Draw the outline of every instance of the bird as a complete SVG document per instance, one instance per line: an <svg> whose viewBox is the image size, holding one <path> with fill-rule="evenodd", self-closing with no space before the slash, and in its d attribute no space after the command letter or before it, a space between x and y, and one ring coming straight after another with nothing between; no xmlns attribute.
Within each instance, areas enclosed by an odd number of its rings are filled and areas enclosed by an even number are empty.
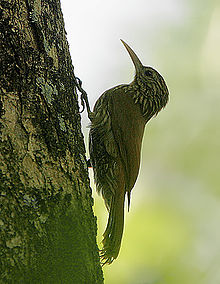
<svg viewBox="0 0 220 284"><path fill-rule="evenodd" d="M143 65L135 53L125 41L121 40L129 55L135 67L135 75L133 81L129 84L122 84L105 91L98 99L90 116L91 123L89 134L89 144L90 162L93 169L97 192L102 195L107 209L109 213L107 225L103 235L102 248L100 251L101 265L111 264L118 256L120 250L124 226L124 207L126 196L128 201L128 212L130 207L130 196L139 172L141 154L142 140L146 123L162 109L166 106L169 96L168 88L162 76L152 67Z"/></svg>

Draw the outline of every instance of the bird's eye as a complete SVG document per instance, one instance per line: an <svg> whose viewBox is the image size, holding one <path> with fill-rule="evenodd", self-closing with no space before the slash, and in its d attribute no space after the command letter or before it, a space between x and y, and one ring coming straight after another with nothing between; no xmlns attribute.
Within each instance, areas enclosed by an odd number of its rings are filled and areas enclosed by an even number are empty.
<svg viewBox="0 0 220 284"><path fill-rule="evenodd" d="M146 70L145 73L145 75L149 77L153 77L153 72L150 70Z"/></svg>

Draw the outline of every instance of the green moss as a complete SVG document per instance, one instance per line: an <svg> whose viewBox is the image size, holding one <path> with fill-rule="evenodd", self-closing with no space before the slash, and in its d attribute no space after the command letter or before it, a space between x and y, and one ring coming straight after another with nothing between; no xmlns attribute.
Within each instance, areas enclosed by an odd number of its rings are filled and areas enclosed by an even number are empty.
<svg viewBox="0 0 220 284"><path fill-rule="evenodd" d="M46 80L42 77L38 77L36 80L38 86L41 90L41 92L44 96L48 104L51 105L54 100L54 99L53 95L57 96L58 94L57 88L49 80L45 81Z"/></svg>
<svg viewBox="0 0 220 284"><path fill-rule="evenodd" d="M62 114L58 114L59 125L61 130L65 132L67 131L64 118L60 115Z"/></svg>

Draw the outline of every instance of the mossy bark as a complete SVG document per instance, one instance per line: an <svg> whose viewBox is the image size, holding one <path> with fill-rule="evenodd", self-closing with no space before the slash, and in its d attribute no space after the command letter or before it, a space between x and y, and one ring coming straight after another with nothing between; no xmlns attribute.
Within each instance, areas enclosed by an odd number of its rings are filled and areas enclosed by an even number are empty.
<svg viewBox="0 0 220 284"><path fill-rule="evenodd" d="M96 220L92 211L92 200L87 168L76 89L76 82L65 34L63 19L59 0L2 0L0 4L0 110L0 243L0 283L103 283L103 279L96 242Z"/></svg>

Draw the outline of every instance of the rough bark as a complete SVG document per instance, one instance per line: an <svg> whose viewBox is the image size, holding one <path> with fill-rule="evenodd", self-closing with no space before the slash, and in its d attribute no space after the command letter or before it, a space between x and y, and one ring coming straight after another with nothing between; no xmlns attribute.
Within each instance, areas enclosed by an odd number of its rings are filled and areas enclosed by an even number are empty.
<svg viewBox="0 0 220 284"><path fill-rule="evenodd" d="M92 200L87 168L76 89L76 81L69 52L59 0L7 0L0 3L0 103L0 212L0 271L2 283L102 283L103 281L96 242L96 220L92 211Z"/></svg>

